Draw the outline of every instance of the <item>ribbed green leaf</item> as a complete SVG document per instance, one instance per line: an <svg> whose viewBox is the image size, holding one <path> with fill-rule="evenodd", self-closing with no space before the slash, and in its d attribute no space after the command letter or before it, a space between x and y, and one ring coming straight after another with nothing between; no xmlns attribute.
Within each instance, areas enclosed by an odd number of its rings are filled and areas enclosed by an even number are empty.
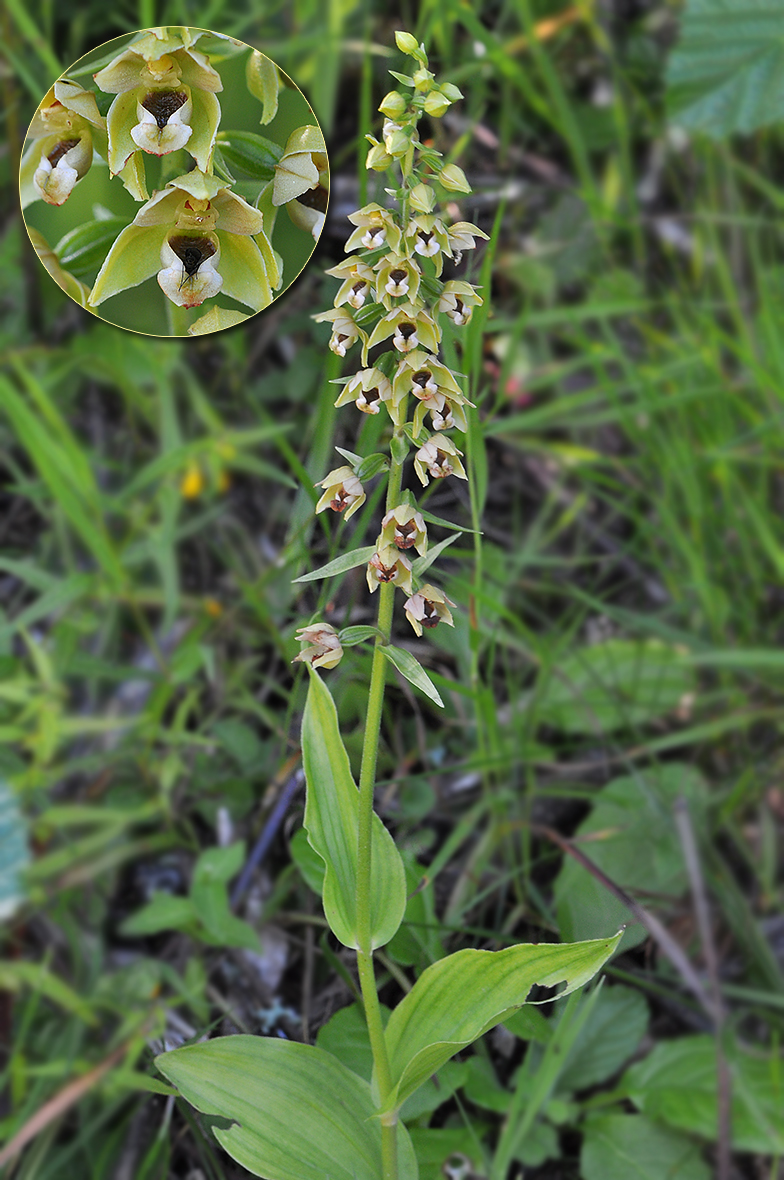
<svg viewBox="0 0 784 1180"><path fill-rule="evenodd" d="M310 685L302 726L303 761L307 785L307 796L304 823L311 846L324 861L326 868L323 893L324 911L333 933L348 947L357 948L356 913L359 793L352 777L347 754L340 735L336 710L330 693L316 672L310 669ZM391 836L377 815L373 812L371 855L371 942L373 948L385 945L393 936L400 925L406 906L405 872L400 855Z"/></svg>
<svg viewBox="0 0 784 1180"><path fill-rule="evenodd" d="M413 655L404 649L388 644L380 646L381 652L401 673L405 678L443 709L443 700L425 671Z"/></svg>
<svg viewBox="0 0 784 1180"><path fill-rule="evenodd" d="M370 1086L326 1051L309 1045L265 1037L230 1036L175 1050L155 1058L157 1067L201 1113L233 1120L233 1125L226 1129L214 1128L213 1133L232 1158L255 1175L273 1180L378 1180L382 1175L380 1122L376 1117ZM401 1123L398 1128L399 1180L417 1180L418 1168L409 1137Z"/></svg>
<svg viewBox="0 0 784 1180"><path fill-rule="evenodd" d="M367 546L344 554L323 566L311 572L293 580L293 584L302 583L339 575L368 562L376 551L376 546Z"/></svg>
<svg viewBox="0 0 784 1180"><path fill-rule="evenodd" d="M509 1016L513 1010L524 1004L533 985L552 986L565 981L564 996L589 981L613 953L622 937L620 933L609 939L572 944L517 945L498 952L467 949L455 953L428 968L394 1011L385 1030L393 1082L388 1108L395 1109L449 1058Z"/></svg>

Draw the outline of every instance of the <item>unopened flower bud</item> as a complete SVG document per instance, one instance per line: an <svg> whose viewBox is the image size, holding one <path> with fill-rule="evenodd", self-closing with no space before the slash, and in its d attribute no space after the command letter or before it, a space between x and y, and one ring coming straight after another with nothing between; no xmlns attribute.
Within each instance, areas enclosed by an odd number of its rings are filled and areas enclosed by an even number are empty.
<svg viewBox="0 0 784 1180"><path fill-rule="evenodd" d="M418 213L430 213L434 210L436 202L436 196L434 190L424 183L420 182L411 190L410 197L410 205L411 209Z"/></svg>
<svg viewBox="0 0 784 1180"><path fill-rule="evenodd" d="M402 52L408 55L418 55L420 51L420 47L415 37L410 33L403 31L395 31L395 37L397 48Z"/></svg>
<svg viewBox="0 0 784 1180"><path fill-rule="evenodd" d="M394 119L398 119L405 114L407 107L407 102L404 96L398 92L392 91L386 95L379 106L379 111L389 118Z"/></svg>
<svg viewBox="0 0 784 1180"><path fill-rule="evenodd" d="M414 630L419 637L423 634L423 628L432 629L440 622L444 622L450 626L454 626L453 618L449 607L455 605L442 592L430 584L426 584L404 604L404 610Z"/></svg>
<svg viewBox="0 0 784 1180"><path fill-rule="evenodd" d="M327 668L335 667L343 657L343 650L338 634L333 627L327 624L317 623L298 629L295 636L303 646L299 654L292 662L303 662L308 663L314 668L322 667Z"/></svg>
<svg viewBox="0 0 784 1180"><path fill-rule="evenodd" d="M437 90L429 92L425 100L424 107L425 112L432 117L441 118L446 112L451 104L449 99L442 93Z"/></svg>
<svg viewBox="0 0 784 1180"><path fill-rule="evenodd" d="M372 146L368 153L366 161L366 168L379 171L385 171L393 163L393 158L387 151L384 144L378 143Z"/></svg>
<svg viewBox="0 0 784 1180"><path fill-rule="evenodd" d="M443 187L450 191L470 193L472 190L462 169L452 163L444 167L441 171L438 178Z"/></svg>

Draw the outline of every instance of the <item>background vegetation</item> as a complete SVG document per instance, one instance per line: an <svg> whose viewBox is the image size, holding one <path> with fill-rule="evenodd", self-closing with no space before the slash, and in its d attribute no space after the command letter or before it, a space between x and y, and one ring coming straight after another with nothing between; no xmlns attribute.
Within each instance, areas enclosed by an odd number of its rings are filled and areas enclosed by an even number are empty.
<svg viewBox="0 0 784 1180"><path fill-rule="evenodd" d="M412 891L405 926L382 957L392 1001L443 948L599 936L631 923L602 987L500 1028L443 1072L408 1118L425 1180L462 1177L777 1177L784 1145L781 725L784 721L782 459L784 376L778 49L781 1L691 0L686 11L661 0L435 2L399 6L338 0L252 5L245 0L97 3L6 0L0 44L4 113L0 411L0 899L5 920L0 978L0 1165L23 1180L239 1177L190 1108L175 1102L150 1065L155 1050L216 1029L317 1040L361 1072L369 1069L348 961L324 931L315 869L302 836L298 733L304 690L292 632L317 609L337 626L371 621L360 570L338 582L291 584L337 552L335 523L313 516L313 487L354 435L332 406L339 365L311 314L330 305L335 283L320 272L342 256L347 213L375 195L363 158L401 26L425 39L439 73L467 95L433 132L476 190L459 211L493 235L472 264L489 312L446 346L447 362L468 374L479 413L466 441L473 489L436 486L427 509L473 529L449 549L447 592L459 605L456 631L410 642L446 701L444 714L397 681L387 697L379 806L408 859ZM327 227L311 266L276 304L243 328L186 342L144 339L97 322L60 293L28 248L13 190L28 117L61 68L106 39L157 22L214 28L259 46L300 84L326 132L334 183ZM359 753L369 659L356 647L330 677L352 757ZM380 489L347 527L361 546Z"/></svg>

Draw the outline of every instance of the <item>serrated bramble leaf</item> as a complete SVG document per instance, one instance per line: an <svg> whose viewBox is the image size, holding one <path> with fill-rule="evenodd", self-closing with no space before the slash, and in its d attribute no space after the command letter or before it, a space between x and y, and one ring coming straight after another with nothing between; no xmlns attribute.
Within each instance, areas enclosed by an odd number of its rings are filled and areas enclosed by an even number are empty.
<svg viewBox="0 0 784 1180"><path fill-rule="evenodd" d="M704 132L715 139L722 139L736 133L748 134L762 127L779 122L784 116L784 41L782 37L782 9L779 0L687 0L680 22L680 39L670 58L667 75L669 99L673 120L682 127Z"/></svg>

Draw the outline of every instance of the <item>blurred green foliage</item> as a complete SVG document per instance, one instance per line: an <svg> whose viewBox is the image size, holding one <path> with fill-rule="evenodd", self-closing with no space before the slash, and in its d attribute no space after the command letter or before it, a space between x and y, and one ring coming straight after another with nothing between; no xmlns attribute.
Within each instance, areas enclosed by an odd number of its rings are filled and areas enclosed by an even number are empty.
<svg viewBox="0 0 784 1180"><path fill-rule="evenodd" d="M469 375L478 413L466 441L474 500L437 487L427 510L475 529L445 551L446 591L457 604L455 633L412 645L446 704L443 715L395 677L385 717L378 804L423 886L382 964L391 1003L441 950L565 936L580 907L564 901L563 882L587 874L541 832L555 828L660 918L704 980L708 968L672 797L685 796L707 894L725 1012L721 1045L735 1094L735 1162L742 1176L778 1167L782 1025L782 722L784 354L778 127L733 143L684 137L665 121L665 62L677 31L671 5L431 1L393 11L368 2L116 4L7 0L1 43L6 124L0 300L0 772L13 786L28 828L27 901L5 925L0 999L2 1135L8 1141L57 1093L89 1080L26 1146L14 1176L41 1179L239 1175L204 1129L171 1100L150 1064L159 1041L234 1029L309 1038L355 998L349 968L324 933L313 866L303 863L298 795L237 913L260 934L260 958L166 931L131 940L120 931L157 891L191 899L193 864L221 841L256 841L293 771L304 687L291 666L294 630L314 612L340 626L371 623L360 570L318 588L291 582L345 549L341 525L313 519L314 484L334 463L334 445L356 445L332 410L338 365L309 315L329 305L333 288L319 272L341 256L346 211L378 196L358 164L386 81L396 27L412 27L432 48L440 73L465 91L442 144L467 172L478 196L460 210L494 234L481 271L488 315L473 317L463 349L446 340L445 362ZM26 251L12 190L20 140L35 105L61 66L116 34L158 21L216 28L258 45L298 81L325 128L337 185L319 256L281 301L249 325L206 340L152 342L95 322L64 298ZM560 1167L562 1176L611 1177L631 1152L641 1176L701 1178L716 1171L716 1073L711 1020L651 938L615 961L603 989L485 1038L439 1106L411 1116L421 1175L502 1176L504 1167ZM369 662L360 644L330 676L351 758L359 756ZM617 1021L630 1051L590 1070L583 1039ZM348 525L353 546L371 543L381 489ZM373 451L379 423L363 422L361 451ZM676 1082L693 1070L692 1104ZM195 469L199 494L183 494Z"/></svg>

